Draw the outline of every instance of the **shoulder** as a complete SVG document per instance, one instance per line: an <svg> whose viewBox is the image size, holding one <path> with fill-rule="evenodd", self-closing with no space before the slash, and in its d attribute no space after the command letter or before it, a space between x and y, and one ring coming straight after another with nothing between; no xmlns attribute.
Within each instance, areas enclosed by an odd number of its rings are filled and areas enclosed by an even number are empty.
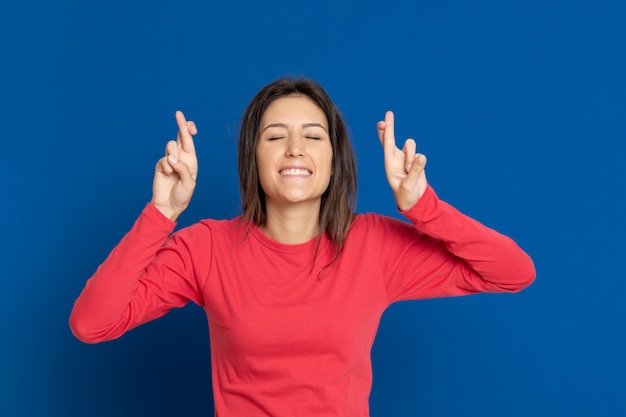
<svg viewBox="0 0 626 417"><path fill-rule="evenodd" d="M246 230L247 224L240 215L234 218L226 219L213 219L211 218L203 219L194 225L197 228L210 230L216 233L234 234L238 234Z"/></svg>
<svg viewBox="0 0 626 417"><path fill-rule="evenodd" d="M370 238L378 236L387 236L391 235L406 236L410 236L414 239L416 234L421 234L408 221L395 218L388 216L370 212L356 215L352 223L350 230L349 237L352 238L362 237L366 235Z"/></svg>
<svg viewBox="0 0 626 417"><path fill-rule="evenodd" d="M241 217L237 217L230 219L203 219L191 225L182 228L173 235L183 239L204 240L208 239L215 240L232 240L241 239L245 234L246 228L246 224L242 221Z"/></svg>
<svg viewBox="0 0 626 417"><path fill-rule="evenodd" d="M403 220L389 216L371 212L366 213L360 213L356 215L352 223L351 228L357 230L366 229L370 227L383 228L413 228L406 220Z"/></svg>

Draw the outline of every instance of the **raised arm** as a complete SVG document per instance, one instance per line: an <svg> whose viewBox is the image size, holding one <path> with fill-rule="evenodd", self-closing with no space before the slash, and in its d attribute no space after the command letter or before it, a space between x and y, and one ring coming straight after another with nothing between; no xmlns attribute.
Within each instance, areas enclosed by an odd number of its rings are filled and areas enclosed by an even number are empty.
<svg viewBox="0 0 626 417"><path fill-rule="evenodd" d="M151 204L147 204L132 228L116 246L88 281L74 305L70 318L70 326L76 337L85 342L92 343L114 339L135 326L163 315L172 308L184 305L190 300L198 302L200 298L192 268L191 254L184 250L187 244L175 236L167 240L175 226L174 221L188 205L194 189L198 166L192 136L198 132L194 123L186 121L182 112L176 112L176 118L179 129L177 140L168 142L166 149L166 155L157 162L153 183L153 196ZM169 244L164 248L166 240Z"/></svg>
<svg viewBox="0 0 626 417"><path fill-rule="evenodd" d="M385 258L392 263L385 268L394 271L387 283L392 300L460 295L482 292L518 291L527 286L534 280L535 272L532 261L513 240L463 214L438 198L426 180L425 169L426 157L417 153L414 139L406 140L402 149L396 148L394 132L394 116L392 112L387 112L384 120L377 123L378 135L384 150L385 171L399 209L413 224L419 234L393 234L389 236L389 250L396 250Z"/></svg>

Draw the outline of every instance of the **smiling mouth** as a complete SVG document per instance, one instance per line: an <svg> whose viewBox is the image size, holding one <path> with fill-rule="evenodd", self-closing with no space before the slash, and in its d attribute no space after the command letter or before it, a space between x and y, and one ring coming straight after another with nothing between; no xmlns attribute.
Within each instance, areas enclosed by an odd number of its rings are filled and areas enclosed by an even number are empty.
<svg viewBox="0 0 626 417"><path fill-rule="evenodd" d="M297 168L291 168L287 169L284 169L280 171L279 172L280 175L285 176L309 176L313 173L307 169Z"/></svg>

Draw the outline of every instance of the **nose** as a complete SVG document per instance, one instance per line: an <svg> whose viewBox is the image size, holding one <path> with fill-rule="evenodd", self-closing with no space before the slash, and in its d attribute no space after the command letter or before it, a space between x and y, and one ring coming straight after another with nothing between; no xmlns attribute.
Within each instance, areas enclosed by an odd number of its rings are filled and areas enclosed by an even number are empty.
<svg viewBox="0 0 626 417"><path fill-rule="evenodd" d="M285 154L288 157L301 157L305 155L305 147L303 138L299 135L293 135L288 138L287 142L287 146Z"/></svg>

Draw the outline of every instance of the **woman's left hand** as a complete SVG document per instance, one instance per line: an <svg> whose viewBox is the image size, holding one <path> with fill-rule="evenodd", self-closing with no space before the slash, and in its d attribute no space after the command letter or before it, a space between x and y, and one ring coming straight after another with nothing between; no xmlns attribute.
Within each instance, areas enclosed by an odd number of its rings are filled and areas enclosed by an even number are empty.
<svg viewBox="0 0 626 417"><path fill-rule="evenodd" d="M427 183L425 171L426 159L424 155L416 153L416 142L412 139L407 139L402 149L398 149L395 142L394 127L394 114L387 110L384 121L379 121L377 125L378 135L384 150L384 160L386 175L396 200L399 209L405 211L413 207L424 193L427 187Z"/></svg>

